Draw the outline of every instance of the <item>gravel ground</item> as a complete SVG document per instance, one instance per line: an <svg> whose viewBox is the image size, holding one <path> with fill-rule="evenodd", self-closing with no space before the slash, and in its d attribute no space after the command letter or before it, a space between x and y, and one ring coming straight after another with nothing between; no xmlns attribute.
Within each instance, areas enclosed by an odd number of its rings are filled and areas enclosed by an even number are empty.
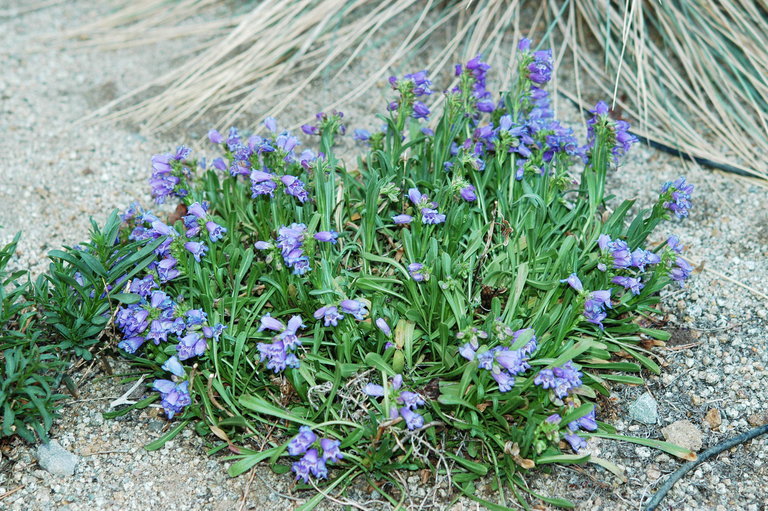
<svg viewBox="0 0 768 511"><path fill-rule="evenodd" d="M82 23L108 11L81 0L57 4L34 12L12 15L27 3L7 0L0 3L0 57L5 64L0 77L0 148L4 157L0 166L0 243L8 241L19 228L25 231L14 265L44 271L46 251L84 239L91 214L100 223L111 208L123 208L136 197L148 202L145 186L149 156L202 136L200 125L179 131L177 136L141 134L136 127L116 124L77 125L73 123L103 103L151 79L154 71L174 64L189 42L179 41L104 53L67 50L39 42L40 26L53 33ZM645 388L617 386L614 395L602 404L597 414L626 435L663 439L662 428L681 420L689 420L702 438L701 450L768 421L768 350L766 280L768 273L768 196L765 185L703 169L639 146L609 182L609 189L623 198L637 197L640 204L650 204L660 184L683 174L696 185L695 207L686 221L668 224L657 240L676 233L700 269L684 289L667 291L663 303L666 326L674 337L655 352L665 369L661 376L648 375ZM226 476L227 461L206 454L206 442L188 430L158 451L148 452L141 448L169 426L154 407L116 420L104 420L101 415L113 400L130 387L89 367L77 373L82 382L80 399L68 402L51 435L80 459L73 477L54 476L37 466L34 447L15 442L0 445L0 509L27 510L145 509L151 506L172 509L290 509L309 496L294 493L289 475L277 476L260 466L249 476L233 479ZM528 479L534 491L571 498L582 509L638 509L680 462L662 453L628 443L592 440L592 453L625 468L626 483L597 466L556 467L549 473L537 473ZM762 437L724 453L687 475L668 495L660 509L760 510L768 508L768 438ZM380 105L386 89L344 109L353 125L373 126L371 112ZM634 421L627 410L631 402L648 391L658 404L658 422L650 425ZM332 97L331 84L319 82L313 99L297 104L287 119L294 122L317 110L317 105ZM414 503L431 502L429 489L409 479ZM362 74L376 64L376 51L352 73ZM377 508L362 491L354 497L363 508ZM477 508L462 499L450 508L456 511ZM442 498L431 507L445 509ZM565 115L577 120L576 111Z"/></svg>

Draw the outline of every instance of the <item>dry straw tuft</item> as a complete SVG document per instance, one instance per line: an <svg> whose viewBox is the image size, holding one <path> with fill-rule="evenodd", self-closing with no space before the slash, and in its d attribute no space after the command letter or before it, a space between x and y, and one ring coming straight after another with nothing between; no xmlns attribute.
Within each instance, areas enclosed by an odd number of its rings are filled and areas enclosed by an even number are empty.
<svg viewBox="0 0 768 511"><path fill-rule="evenodd" d="M635 125L635 133L689 155L735 168L768 179L768 14L763 0L618 1L590 0L464 0L460 1L414 0L292 0L251 2L248 9L233 15L220 0L137 0L120 2L114 14L66 34L83 47L113 48L193 35L210 36L202 47L192 48L187 61L140 88L104 106L94 115L114 119L128 119L144 123L151 130L168 129L217 112L221 128L261 104L272 104L271 116L285 109L306 90L311 81L329 72L339 76L357 59L364 58L365 49L399 31L392 52L376 73L361 78L350 91L338 91L345 102L369 92L397 63L439 40L439 50L432 52L427 68L440 69L451 60L465 59L479 52L509 76L511 57L504 54L521 35L530 35L555 49L556 60L572 59L577 79L571 90L556 83L562 94L585 107L597 98L583 96L587 83L614 100L615 108ZM300 82L286 85L282 76L304 76ZM161 91L137 103L135 98L155 90Z"/></svg>

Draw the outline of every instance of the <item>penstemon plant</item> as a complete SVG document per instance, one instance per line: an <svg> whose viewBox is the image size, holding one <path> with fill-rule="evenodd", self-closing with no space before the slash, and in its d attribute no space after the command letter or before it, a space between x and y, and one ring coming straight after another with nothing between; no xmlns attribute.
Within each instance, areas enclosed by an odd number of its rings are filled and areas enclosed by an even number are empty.
<svg viewBox="0 0 768 511"><path fill-rule="evenodd" d="M178 425L148 448L157 448L192 421L200 434L213 433L218 439L212 453L226 448L233 453L230 474L237 475L266 459L277 472L292 472L301 487L322 484L339 489L363 474L395 505L406 491L393 471L427 469L472 498L499 509L512 496L527 507L522 474L540 465L592 461L616 472L618 467L583 452L591 436L618 437L610 425L599 422L594 404L616 384L641 384L640 371L660 372L646 346L669 335L652 327L660 290L689 277L691 271L676 237L650 247L648 238L662 221L687 215L692 188L683 178L663 186L657 203L630 219L631 199L611 210L606 206L605 177L635 141L625 122L609 119L606 103L598 103L589 119L586 145L554 118L545 87L553 72L551 51L530 51L530 41L520 41L517 79L513 90L496 98L485 87L489 66L478 57L454 68L460 85L445 93L443 112L430 129L432 84L426 71L389 79L395 93L379 132L355 130L354 137L368 148L352 168L334 154L334 141L346 131L342 113L318 114L316 123L301 128L319 147L300 151L300 141L268 117L260 134L209 132L209 140L224 153L209 163L193 159L188 148L153 157L152 192L157 201L180 201L176 222L166 222L135 204L124 215L119 244L152 245L156 259L127 283L114 322L123 334L117 345L124 355L155 378L153 395L130 408L146 406L157 400ZM494 505L474 495L474 480L491 476L500 503ZM674 445L653 440L621 437L686 457L691 453ZM566 500L534 495L553 504L568 505Z"/></svg>

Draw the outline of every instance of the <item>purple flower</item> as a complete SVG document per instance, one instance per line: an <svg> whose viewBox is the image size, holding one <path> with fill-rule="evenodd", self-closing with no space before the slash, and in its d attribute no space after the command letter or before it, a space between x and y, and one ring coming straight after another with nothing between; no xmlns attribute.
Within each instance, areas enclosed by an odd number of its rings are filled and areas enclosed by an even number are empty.
<svg viewBox="0 0 768 511"><path fill-rule="evenodd" d="M406 423L407 428L410 430L418 429L424 426L424 419L420 414L415 412L411 410L407 407L403 407L399 409L399 413Z"/></svg>
<svg viewBox="0 0 768 511"><path fill-rule="evenodd" d="M422 397L418 394L413 392L407 391L401 391L397 401L401 403L406 407L414 410L420 406L426 404Z"/></svg>
<svg viewBox="0 0 768 511"><path fill-rule="evenodd" d="M412 117L416 119L428 119L430 112L429 108L423 103L419 101L415 101L413 105L413 110Z"/></svg>
<svg viewBox="0 0 768 511"><path fill-rule="evenodd" d="M531 40L527 38L522 38L519 42L517 47L518 51L525 52L529 51L530 49L531 44Z"/></svg>
<svg viewBox="0 0 768 511"><path fill-rule="evenodd" d="M253 170L250 174L252 197L253 199L260 195L268 195L272 196L277 187L277 183L275 181L278 177L271 173L260 170Z"/></svg>
<svg viewBox="0 0 768 511"><path fill-rule="evenodd" d="M386 321L382 318L378 318L375 322L376 326L380 329L385 336L390 337L391 335L391 330L389 326Z"/></svg>
<svg viewBox="0 0 768 511"><path fill-rule="evenodd" d="M425 196L416 188L410 188L407 194L410 200L414 205L414 206L419 207L423 203L428 201L429 199Z"/></svg>
<svg viewBox="0 0 768 511"><path fill-rule="evenodd" d="M222 238L227 231L227 229L216 223L212 221L208 221L205 225L207 230L209 234L209 238L212 242L216 242Z"/></svg>
<svg viewBox="0 0 768 511"><path fill-rule="evenodd" d="M323 451L323 459L327 462L334 463L340 461L344 457L339 448L340 446L340 441L331 439L324 439L326 438L320 440L320 444Z"/></svg>
<svg viewBox="0 0 768 511"><path fill-rule="evenodd" d="M218 341L224 329L228 327L220 323L218 323L213 327L207 326L203 326L202 329L203 334L206 339L214 339L214 341Z"/></svg>
<svg viewBox="0 0 768 511"><path fill-rule="evenodd" d="M283 133L278 135L275 142L278 149L287 154L284 160L288 163L292 163L295 162L295 156L293 155L293 151L300 143L297 137L289 135L288 133Z"/></svg>
<svg viewBox="0 0 768 511"><path fill-rule="evenodd" d="M181 338L180 342L176 347L178 354L179 360L186 360L193 357L202 355L205 353L207 346L207 341L200 334L193 332Z"/></svg>
<svg viewBox="0 0 768 511"><path fill-rule="evenodd" d="M158 263L156 267L160 281L164 283L174 279L175 278L180 275L180 271L175 268L178 261L174 258L169 256Z"/></svg>
<svg viewBox="0 0 768 511"><path fill-rule="evenodd" d="M254 248L258 250L267 250L273 248L273 247L272 243L265 241L258 241L254 243Z"/></svg>
<svg viewBox="0 0 768 511"><path fill-rule="evenodd" d="M626 289L631 291L635 295L639 295L641 290L644 286L641 282L639 278L636 278L624 276L616 276L612 278L611 282L622 286Z"/></svg>
<svg viewBox="0 0 768 511"><path fill-rule="evenodd" d="M413 218L412 216L405 214L399 214L401 215L396 215L392 217L393 220L395 224L407 224L411 222L412 222Z"/></svg>
<svg viewBox="0 0 768 511"><path fill-rule="evenodd" d="M162 369L170 372L176 376L181 378L185 376L185 371L183 367L176 356L172 356L162 365Z"/></svg>
<svg viewBox="0 0 768 511"><path fill-rule="evenodd" d="M378 384L368 383L364 389L363 392L369 396L374 397L384 397L384 387Z"/></svg>
<svg viewBox="0 0 768 511"><path fill-rule="evenodd" d="M285 187L285 193L295 197L302 203L306 202L310 198L304 187L304 183L295 176L285 175L280 178Z"/></svg>
<svg viewBox="0 0 768 511"><path fill-rule="evenodd" d="M510 391L513 387L515 382L513 377L508 373L497 368L491 371L491 375L497 383L499 387L499 391L503 393Z"/></svg>
<svg viewBox="0 0 768 511"><path fill-rule="evenodd" d="M361 142L368 142L370 139L370 134L367 130L363 129L355 129L354 132L354 137L353 135L354 140Z"/></svg>
<svg viewBox="0 0 768 511"><path fill-rule="evenodd" d="M624 155L631 147L631 145L637 142L637 138L629 132L630 125L625 121L620 120L613 122L608 118L609 107L604 101L599 101L591 112L594 116L587 121L588 141L587 145L585 149L593 149L597 137L596 130L596 126L601 126L608 131L609 140L613 145L611 149L614 163L617 164L620 157Z"/></svg>
<svg viewBox="0 0 768 511"><path fill-rule="evenodd" d="M468 202L472 202L477 199L475 187L471 185L467 185L460 190L460 195L464 200Z"/></svg>
<svg viewBox="0 0 768 511"><path fill-rule="evenodd" d="M315 319L324 319L324 326L337 326L339 320L343 319L343 315L338 312L338 308L335 306L324 306L315 311L314 315Z"/></svg>
<svg viewBox="0 0 768 511"><path fill-rule="evenodd" d="M332 230L330 231L322 231L315 234L314 237L317 240L323 242L329 242L333 244L337 243L338 233Z"/></svg>
<svg viewBox="0 0 768 511"><path fill-rule="evenodd" d="M317 478L327 478L327 468L324 459L318 457L318 453L316 449L308 449L301 460L292 464L292 470L296 475L297 480L302 479L306 484L309 480L310 474Z"/></svg>
<svg viewBox="0 0 768 511"><path fill-rule="evenodd" d="M679 283L681 287L683 287L684 281L688 279L693 271L693 267L684 259L681 257L677 257L675 261L675 265L670 271L670 278L675 281Z"/></svg>
<svg viewBox="0 0 768 511"><path fill-rule="evenodd" d="M197 219L205 219L207 216L207 208L198 202L194 202L188 209L188 214L193 216Z"/></svg>
<svg viewBox="0 0 768 511"><path fill-rule="evenodd" d="M187 327L188 326L200 325L206 322L207 318L207 314L203 310L199 309L189 309L185 314L187 318L186 323Z"/></svg>
<svg viewBox="0 0 768 511"><path fill-rule="evenodd" d="M189 382L185 381L177 385L173 382L169 380L156 380L153 385L153 388L161 393L161 403L166 413L168 419L172 419L174 415L181 412L183 408L191 404L191 398L189 394L188 387Z"/></svg>
<svg viewBox="0 0 768 511"><path fill-rule="evenodd" d="M125 339L118 343L118 348L132 354L137 352L144 343L148 340L144 337L131 337Z"/></svg>
<svg viewBox="0 0 768 511"><path fill-rule="evenodd" d="M278 339L282 341L283 345L286 350L293 350L302 343L297 334L298 329L305 327L300 316L296 315L290 318L286 327L277 337Z"/></svg>
<svg viewBox="0 0 768 511"><path fill-rule="evenodd" d="M495 352L492 350L488 350L475 355L478 361L478 367L489 371L493 369L493 365L495 358Z"/></svg>
<svg viewBox="0 0 768 511"><path fill-rule="evenodd" d="M661 258L656 254L650 251L644 250L639 248L631 253L631 265L638 268L641 272L645 271L645 265L653 265L657 264L661 262Z"/></svg>
<svg viewBox="0 0 768 511"><path fill-rule="evenodd" d="M431 89L432 83L428 78L426 69L415 73L405 75L403 80L410 80L413 84L413 94L417 97L433 94Z"/></svg>
<svg viewBox="0 0 768 511"><path fill-rule="evenodd" d="M151 321L149 331L146 336L147 340L152 340L156 346L161 342L167 341L167 337L170 328L173 322L157 319Z"/></svg>
<svg viewBox="0 0 768 511"><path fill-rule="evenodd" d="M218 157L213 160L212 161L212 167L218 169L216 170L225 171L229 168L223 158L219 157Z"/></svg>
<svg viewBox="0 0 768 511"><path fill-rule="evenodd" d="M667 239L667 245L674 253L681 254L683 250L683 246L682 246L678 237L673 235Z"/></svg>
<svg viewBox="0 0 768 511"><path fill-rule="evenodd" d="M275 118L271 117L267 117L264 121L264 125L269 131L274 133L277 132L277 122Z"/></svg>
<svg viewBox="0 0 768 511"><path fill-rule="evenodd" d="M131 294L132 293L137 294L143 297L147 297L151 293L152 289L158 287L158 283L155 283L153 275L150 274L141 279L132 279L129 290Z"/></svg>
<svg viewBox="0 0 768 511"><path fill-rule="evenodd" d="M690 199L694 189L694 185L686 183L685 177L681 177L673 182L667 182L662 186L660 199L663 207L674 213L678 218L682 218L688 216L688 211L691 207Z"/></svg>
<svg viewBox="0 0 768 511"><path fill-rule="evenodd" d="M604 309L606 308L611 308L610 296L611 290L593 291L589 296L584 305L584 316L588 322L598 325L600 329L603 329L602 320L606 318L607 314Z"/></svg>
<svg viewBox="0 0 768 511"><path fill-rule="evenodd" d="M261 317L260 322L259 332L266 330L272 330L278 332L282 332L286 327L282 322L274 318L268 313Z"/></svg>
<svg viewBox="0 0 768 511"><path fill-rule="evenodd" d="M505 347L494 352L496 362L503 368L507 370L510 374L515 375L521 374L531 367L527 362L526 354L521 350L512 350Z"/></svg>
<svg viewBox="0 0 768 511"><path fill-rule="evenodd" d="M208 249L206 245L202 243L190 241L184 244L184 248L190 252L194 257L197 262L200 262L202 257L205 255Z"/></svg>
<svg viewBox="0 0 768 511"><path fill-rule="evenodd" d="M470 343L466 343L459 348L460 355L470 361L473 361L476 357L476 351Z"/></svg>
<svg viewBox="0 0 768 511"><path fill-rule="evenodd" d="M319 135L320 133L319 128L316 126L311 125L307 124L305 124L301 126L302 133L303 132L308 135Z"/></svg>
<svg viewBox="0 0 768 511"><path fill-rule="evenodd" d="M598 429L595 416L595 412L594 407L588 414L576 420L569 423L568 426L569 429L574 432L580 428L589 431L594 431Z"/></svg>
<svg viewBox="0 0 768 511"><path fill-rule="evenodd" d="M316 434L307 426L301 426L297 435L290 440L287 449L290 455L295 456L304 454L307 450L317 439Z"/></svg>
<svg viewBox="0 0 768 511"><path fill-rule="evenodd" d="M427 224L437 224L445 222L447 216L439 213L436 209L430 208L421 208L422 218L422 223Z"/></svg>
<svg viewBox="0 0 768 511"><path fill-rule="evenodd" d="M582 449L587 447L587 442L583 438L578 435L574 433L569 434L563 435L565 439L570 445L573 450L578 453Z"/></svg>
<svg viewBox="0 0 768 511"><path fill-rule="evenodd" d="M628 245L623 240L615 240L611 242L609 249L613 258L614 268L627 268L632 264L632 260Z"/></svg>
<svg viewBox="0 0 768 511"><path fill-rule="evenodd" d="M551 50L541 50L533 53L534 60L529 64L528 69L529 73L528 78L534 83L541 85L545 84L551 80L553 67Z"/></svg>
<svg viewBox="0 0 768 511"><path fill-rule="evenodd" d="M534 379L534 383L541 386L544 389L553 389L556 396L561 399L567 396L570 390L581 385L581 374L573 365L570 360L562 366L549 369L542 369Z"/></svg>
<svg viewBox="0 0 768 511"><path fill-rule="evenodd" d="M583 292L583 286L581 282L576 273L572 273L568 278L560 280L561 283L567 282L572 288L578 292Z"/></svg>
<svg viewBox="0 0 768 511"><path fill-rule="evenodd" d="M414 281L420 282L424 281L429 280L429 274L422 263L412 263L408 265L408 270L410 275Z"/></svg>
<svg viewBox="0 0 768 511"><path fill-rule="evenodd" d="M558 424L562 419L562 417L558 414L556 413L549 416L544 421L550 424Z"/></svg>
<svg viewBox="0 0 768 511"><path fill-rule="evenodd" d="M340 304L342 312L351 315L360 321L364 320L368 312L364 303L356 300L350 300L348 299L341 302Z"/></svg>
<svg viewBox="0 0 768 511"><path fill-rule="evenodd" d="M277 373L288 368L299 368L300 362L294 354L287 351L282 341L278 340L272 343L257 343L257 349L260 354L260 362L267 361L266 367Z"/></svg>
<svg viewBox="0 0 768 511"><path fill-rule="evenodd" d="M208 137L211 143L217 144L221 144L224 140L224 139L220 132L214 129L211 129L208 133Z"/></svg>
<svg viewBox="0 0 768 511"><path fill-rule="evenodd" d="M241 140L238 129L234 127L231 127L228 133L227 142L228 147L231 149L240 144Z"/></svg>

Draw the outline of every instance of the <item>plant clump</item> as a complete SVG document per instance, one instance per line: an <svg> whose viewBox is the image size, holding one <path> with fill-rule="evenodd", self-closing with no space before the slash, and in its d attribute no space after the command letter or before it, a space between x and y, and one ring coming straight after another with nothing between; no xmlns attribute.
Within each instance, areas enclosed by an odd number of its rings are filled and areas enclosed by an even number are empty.
<svg viewBox="0 0 768 511"><path fill-rule="evenodd" d="M438 116L428 104L434 87L426 70L389 79L394 93L379 131L354 130L354 138L367 148L353 167L336 157L333 142L347 131L341 112L323 113L301 130L318 143L311 149L269 117L259 133L210 131L209 139L222 153L209 162L193 159L189 149L153 156L150 182L155 200L181 202L182 217L169 223L134 204L124 215L117 246L152 251L141 270L125 281L114 323L120 331L119 350L154 380L156 393L131 408L159 400L169 419L180 421L161 442L193 420L199 433L213 433L219 441L212 451L228 448L233 454L233 476L266 459L277 472L292 472L300 485L345 484L364 473L395 504L405 491L395 471L425 469L474 498L474 481L489 474L503 501L505 484L522 503L527 488L520 477L529 469L550 463L588 461L585 449L591 436L617 437L610 425L600 422L594 403L616 384L641 384L640 371L660 372L644 341L669 337L652 326L661 289L691 276L677 238L651 244L650 236L663 221L687 215L692 188L683 178L663 185L657 203L629 218L632 199L608 210L605 178L636 141L625 122L611 120L606 103L597 103L587 124L587 140L582 146L572 130L555 119L546 87L553 73L551 51L531 51L529 40L520 43L515 87L499 97L487 90L488 65L479 56L455 68L459 85L444 93L444 107ZM686 451L662 442L631 438L681 456Z"/></svg>

